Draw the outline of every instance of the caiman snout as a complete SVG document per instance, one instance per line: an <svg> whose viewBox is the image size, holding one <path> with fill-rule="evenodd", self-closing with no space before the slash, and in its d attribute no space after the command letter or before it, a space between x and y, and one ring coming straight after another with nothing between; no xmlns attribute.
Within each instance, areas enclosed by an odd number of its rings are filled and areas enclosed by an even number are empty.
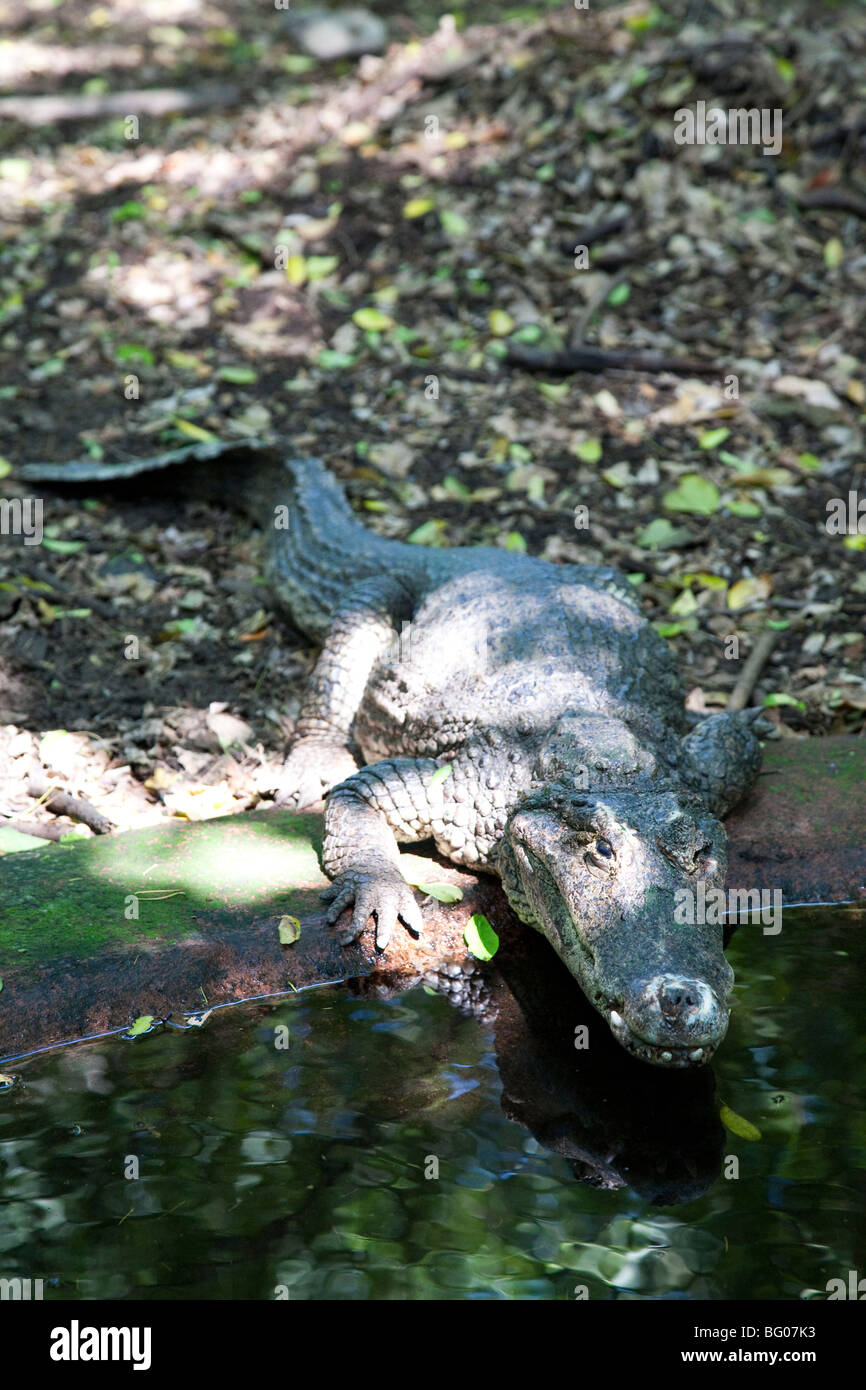
<svg viewBox="0 0 866 1390"><path fill-rule="evenodd" d="M724 1036L728 1023L728 1010L706 982L675 974L662 974L640 983L623 1009L623 1021L633 1037L655 1050L660 1050L657 1060L668 1064L675 1058L689 1063L700 1062L713 1052Z"/></svg>

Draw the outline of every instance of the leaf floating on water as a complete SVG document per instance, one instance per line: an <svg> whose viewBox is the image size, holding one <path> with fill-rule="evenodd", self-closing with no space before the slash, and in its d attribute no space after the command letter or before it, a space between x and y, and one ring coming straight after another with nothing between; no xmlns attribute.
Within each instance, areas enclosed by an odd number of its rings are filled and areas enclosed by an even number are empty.
<svg viewBox="0 0 866 1390"><path fill-rule="evenodd" d="M278 930L280 944L284 946L290 946L299 940L301 933L301 925L298 918L290 915L284 915L279 919Z"/></svg>
<svg viewBox="0 0 866 1390"><path fill-rule="evenodd" d="M188 1026L197 1027L201 1027L212 1014L213 1009L209 1009L200 1014L195 1014L186 1016L186 1022Z"/></svg>
<svg viewBox="0 0 866 1390"><path fill-rule="evenodd" d="M478 960L485 961L491 960L499 948L499 938L486 917L482 914L474 914L471 919L464 933L464 940L471 955Z"/></svg>
<svg viewBox="0 0 866 1390"><path fill-rule="evenodd" d="M731 1132L746 1140L753 1141L759 1141L762 1137L761 1131L749 1121L735 1112L728 1105L722 1104L719 1113L723 1125Z"/></svg>
<svg viewBox="0 0 866 1390"><path fill-rule="evenodd" d="M145 1015L137 1018L131 1026L128 1032L124 1036L128 1038L132 1038L146 1034L150 1029L154 1022L154 1016L149 1015Z"/></svg>

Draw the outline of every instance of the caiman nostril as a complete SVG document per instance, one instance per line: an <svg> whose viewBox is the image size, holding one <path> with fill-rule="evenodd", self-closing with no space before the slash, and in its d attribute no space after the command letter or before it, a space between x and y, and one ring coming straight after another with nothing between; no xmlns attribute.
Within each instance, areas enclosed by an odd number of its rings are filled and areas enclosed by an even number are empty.
<svg viewBox="0 0 866 1390"><path fill-rule="evenodd" d="M691 1022L711 1012L713 1007L713 996L707 985L700 981L683 979L679 977L670 977L661 980L657 989L656 996L663 1017L670 1022L678 1021Z"/></svg>

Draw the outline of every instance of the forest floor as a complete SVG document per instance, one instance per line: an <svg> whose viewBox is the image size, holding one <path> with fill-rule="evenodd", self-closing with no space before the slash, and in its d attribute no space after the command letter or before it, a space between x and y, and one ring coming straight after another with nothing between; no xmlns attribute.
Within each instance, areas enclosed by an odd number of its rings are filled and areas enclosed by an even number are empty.
<svg viewBox="0 0 866 1390"><path fill-rule="evenodd" d="M594 6L477 7L453 21L411 4L387 19L393 43L385 56L320 64L295 49L278 10L232 3L165 7L159 0L102 8L72 0L58 8L1 0L0 198L0 474L8 499L33 494L14 478L19 462L140 458L199 439L280 436L329 463L373 528L420 545L499 544L556 560L612 563L627 572L682 665L690 708L723 709L756 637L771 623L780 634L752 699L766 703L778 737L865 731L866 570L866 206L865 8L791 4L777 20L750 3ZM314 652L270 607L260 577L261 538L230 512L165 496L162 479L113 490L44 491L43 544L0 535L0 815L64 830L26 792L34 763L91 802L120 829L182 815L196 820L269 802ZM782 113L778 154L752 144L677 144L677 110L699 103ZM203 103L188 112L107 114L75 121L75 102L130 89L178 89ZM564 371L560 353L586 349L676 358L682 368ZM30 99L49 92L69 102L46 116Z"/></svg>

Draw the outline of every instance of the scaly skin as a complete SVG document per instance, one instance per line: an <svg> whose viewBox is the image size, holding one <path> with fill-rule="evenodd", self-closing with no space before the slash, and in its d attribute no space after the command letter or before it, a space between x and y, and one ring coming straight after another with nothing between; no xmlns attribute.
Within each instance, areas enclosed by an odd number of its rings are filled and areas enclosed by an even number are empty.
<svg viewBox="0 0 866 1390"><path fill-rule="evenodd" d="M625 1048L648 1061L670 1067L704 1064L725 1034L732 973L724 958L721 924L679 926L674 917L675 893L724 884L725 838L719 818L749 791L760 768L760 748L748 713L712 716L688 734L681 685L669 650L645 618L626 578L605 567L555 564L490 548L425 549L383 539L360 527L335 480L316 459L283 459L270 447L204 445L124 467L127 473L191 458L210 458L209 483L247 496L271 532L268 574L277 598L322 648L298 722L298 738L285 767L279 800L300 809L327 795L323 863L332 881L330 920L352 905L354 916L342 940L353 940L375 917L377 946L386 948L398 920L415 933L423 927L417 899L400 874L397 844L431 838L452 861L499 875L516 913L546 936ZM111 467L85 463L53 470L54 477L111 477ZM45 478L53 472L35 465L20 475ZM244 461L247 476L239 478L235 454Z"/></svg>

